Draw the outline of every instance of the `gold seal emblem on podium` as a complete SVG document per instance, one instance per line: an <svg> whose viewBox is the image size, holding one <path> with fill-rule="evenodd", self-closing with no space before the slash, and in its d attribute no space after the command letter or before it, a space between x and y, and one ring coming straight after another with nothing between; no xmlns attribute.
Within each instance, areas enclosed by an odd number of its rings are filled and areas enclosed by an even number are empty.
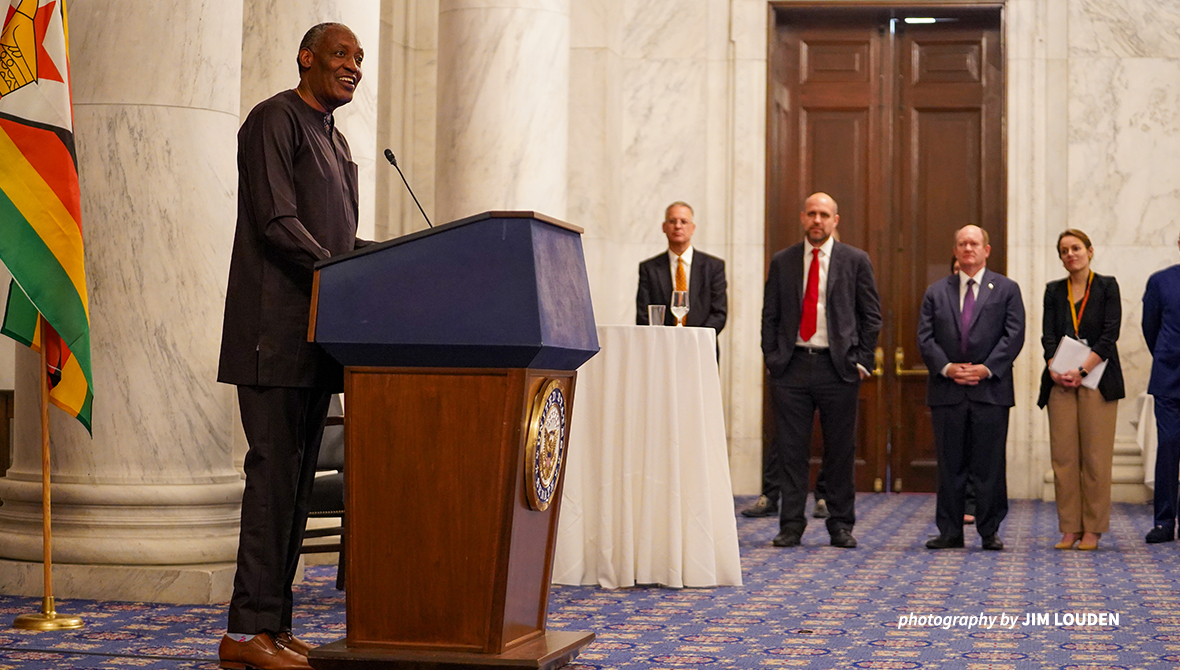
<svg viewBox="0 0 1180 670"><path fill-rule="evenodd" d="M555 494L564 457L565 445L566 406L562 380L549 380L541 389L535 397L528 424L528 435L526 445L525 473L527 494L530 507L538 511L546 510Z"/></svg>

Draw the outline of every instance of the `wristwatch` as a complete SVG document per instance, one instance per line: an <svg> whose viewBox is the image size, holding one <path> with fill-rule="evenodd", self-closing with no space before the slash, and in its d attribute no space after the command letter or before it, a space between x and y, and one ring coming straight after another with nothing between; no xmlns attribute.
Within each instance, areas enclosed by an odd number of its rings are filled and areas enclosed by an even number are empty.
<svg viewBox="0 0 1180 670"><path fill-rule="evenodd" d="M1078 369L1081 377L1084 378L1088 375L1088 372L1081 366L1080 365Z"/></svg>

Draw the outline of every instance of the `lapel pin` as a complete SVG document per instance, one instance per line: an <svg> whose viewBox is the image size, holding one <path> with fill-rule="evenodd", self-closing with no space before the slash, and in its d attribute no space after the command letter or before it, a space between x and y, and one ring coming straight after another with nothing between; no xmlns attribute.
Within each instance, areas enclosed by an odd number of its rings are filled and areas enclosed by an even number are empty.
<svg viewBox="0 0 1180 670"><path fill-rule="evenodd" d="M990 282L989 282L988 286L989 290L995 289L994 288L994 284Z"/></svg>

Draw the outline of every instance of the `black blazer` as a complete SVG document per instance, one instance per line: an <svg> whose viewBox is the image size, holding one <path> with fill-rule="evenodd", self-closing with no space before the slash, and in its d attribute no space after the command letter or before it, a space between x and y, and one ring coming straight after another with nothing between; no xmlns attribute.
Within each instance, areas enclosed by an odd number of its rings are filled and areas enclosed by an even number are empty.
<svg viewBox="0 0 1180 670"><path fill-rule="evenodd" d="M982 278L969 329L968 347L965 357L960 350L960 335L959 274L953 274L930 285L923 298L917 333L919 349L928 371L927 402L929 406L953 405L967 400L1010 407L1015 404L1012 365L1024 343L1025 313L1020 290L1016 283L1002 275L986 270ZM984 364L992 375L973 386L961 385L941 374L943 368L951 362Z"/></svg>
<svg viewBox="0 0 1180 670"><path fill-rule="evenodd" d="M727 285L724 260L705 253L694 247L693 261L689 277L689 311L686 317L686 326L713 327L719 335L727 321ZM660 254L639 264L639 275L636 302L636 325L648 325L647 305L670 305L673 287L668 254L666 250ZM670 326L676 325L670 310L665 310L665 325Z"/></svg>
<svg viewBox="0 0 1180 670"><path fill-rule="evenodd" d="M1117 279L1095 273L1091 285L1090 296L1079 325L1079 333L1074 334L1071 310L1068 299L1068 278L1047 283L1044 300L1042 342L1046 364L1042 377L1038 406L1045 407L1053 384L1047 363L1055 354L1062 337L1068 335L1086 340L1097 355L1108 363L1097 388L1105 400L1110 401L1125 398L1125 388L1116 343L1120 333L1121 321L1121 300Z"/></svg>
<svg viewBox="0 0 1180 670"><path fill-rule="evenodd" d="M846 382L859 381L858 364L871 371L874 367L874 352L881 327L880 303L869 257L864 251L837 241L833 246L826 286L826 317L830 354L839 376ZM772 257L765 288L762 321L761 347L772 382L784 375L793 353L800 326L804 289L803 266L804 243L800 242L777 253Z"/></svg>

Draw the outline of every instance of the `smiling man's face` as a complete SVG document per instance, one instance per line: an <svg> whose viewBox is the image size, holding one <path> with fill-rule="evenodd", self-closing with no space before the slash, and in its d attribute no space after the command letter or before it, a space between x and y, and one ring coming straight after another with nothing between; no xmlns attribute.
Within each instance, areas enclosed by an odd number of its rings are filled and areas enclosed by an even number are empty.
<svg viewBox="0 0 1180 670"><path fill-rule="evenodd" d="M302 84L325 112L329 112L351 101L362 76L361 68L364 52L355 36L349 29L342 27L332 27L327 29L320 40L310 49L304 49L299 52L299 62L305 69L301 74Z"/></svg>

